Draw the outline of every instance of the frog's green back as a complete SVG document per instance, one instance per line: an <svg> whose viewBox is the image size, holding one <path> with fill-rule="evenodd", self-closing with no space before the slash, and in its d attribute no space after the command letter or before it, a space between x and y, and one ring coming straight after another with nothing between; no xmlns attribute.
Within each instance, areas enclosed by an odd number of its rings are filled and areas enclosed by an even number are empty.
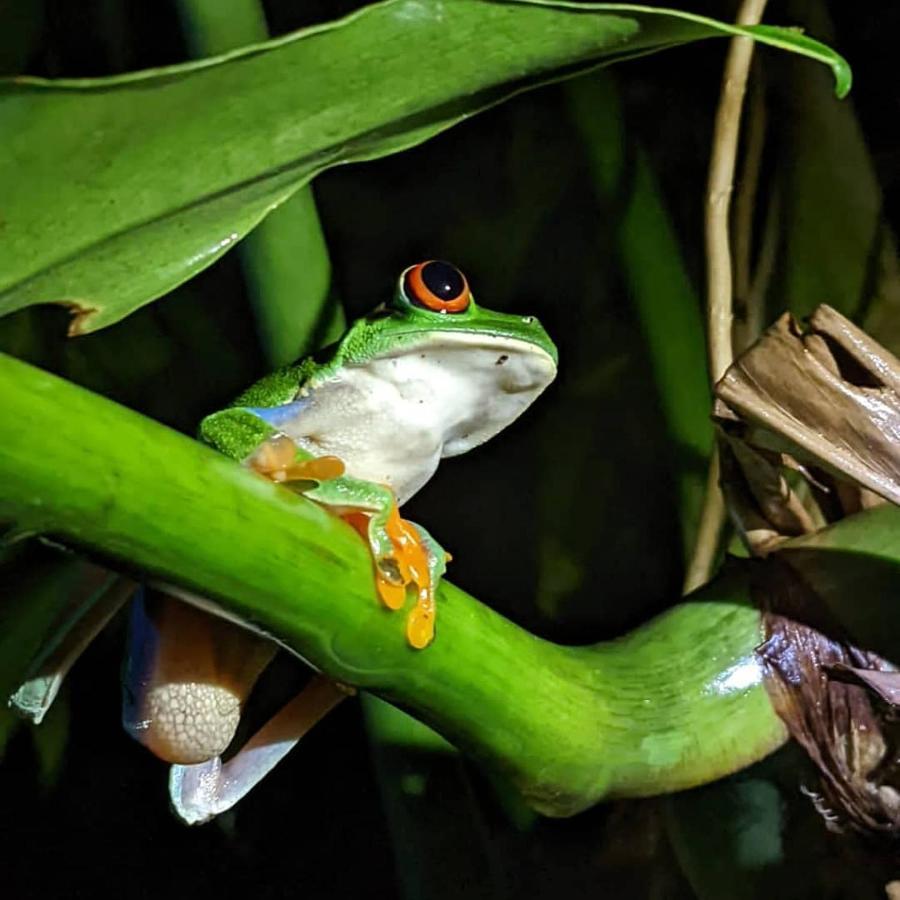
<svg viewBox="0 0 900 900"><path fill-rule="evenodd" d="M229 406L233 407L272 407L291 402L296 396L298 390L320 366L313 357L307 357L293 364L282 367L257 381L238 396Z"/></svg>

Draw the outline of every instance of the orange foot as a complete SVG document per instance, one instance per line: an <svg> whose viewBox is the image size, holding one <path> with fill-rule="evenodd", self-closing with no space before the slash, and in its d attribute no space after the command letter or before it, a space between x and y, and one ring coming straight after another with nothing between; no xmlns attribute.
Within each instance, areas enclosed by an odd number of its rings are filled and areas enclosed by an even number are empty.
<svg viewBox="0 0 900 900"><path fill-rule="evenodd" d="M407 616L406 629L407 640L414 649L422 649L429 645L434 638L435 628L435 590L428 564L428 552L415 527L400 516L396 503L393 503L385 528L395 550L392 560L396 567L397 579L391 579L376 565L376 586L382 602L391 610L400 610L405 603L407 586L412 585L416 588L416 604ZM351 511L342 516L366 539L369 520L369 514Z"/></svg>
<svg viewBox="0 0 900 900"><path fill-rule="evenodd" d="M429 556L425 543L414 526L401 517L394 499L384 528L395 552L386 560L393 570L389 574L376 564L376 584L379 595L389 610L400 610L405 604L407 587L412 584L416 591L416 604L407 616L406 629L407 639L413 648L422 649L432 642L435 630L435 586L429 568ZM299 481L326 481L343 476L345 465L338 457L330 456L296 460L297 447L289 437L281 435L263 442L248 462L251 469L270 480L281 483ZM355 528L368 543L371 513L358 510L349 510L338 514Z"/></svg>

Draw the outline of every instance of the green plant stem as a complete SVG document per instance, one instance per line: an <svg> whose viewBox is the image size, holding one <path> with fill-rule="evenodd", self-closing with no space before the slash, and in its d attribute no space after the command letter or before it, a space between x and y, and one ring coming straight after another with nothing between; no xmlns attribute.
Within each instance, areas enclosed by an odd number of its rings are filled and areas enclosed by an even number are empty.
<svg viewBox="0 0 900 900"><path fill-rule="evenodd" d="M0 385L7 402L1 427L0 476L5 484L0 515L30 533L45 533L216 599L232 613L273 635L330 676L374 691L414 712L454 742L505 773L537 808L556 815L574 812L606 796L651 794L709 780L757 759L782 741L783 731L765 696L753 650L760 638L760 618L748 602L748 578L739 571L718 580L699 595L618 642L571 649L537 639L447 583L439 592L439 637L425 652L412 651L403 640L403 618L378 606L368 556L354 531L310 502L264 481L196 443L86 391L6 356L0 359Z"/></svg>
<svg viewBox="0 0 900 900"><path fill-rule="evenodd" d="M724 775L764 756L783 741L784 731L766 696L754 650L761 637L760 617L749 601L749 578L741 566L721 576L684 603L618 641L587 647L564 647L536 638L446 582L438 594L438 637L426 651L413 651L404 640L404 617L379 606L367 552L353 529L310 502L264 480L201 445L98 396L12 358L0 356L0 390L5 402L0 426L0 520L16 522L21 533L42 533L215 600L226 610L271 635L331 677L368 689L414 713L460 747L510 779L537 810L556 815L571 814L605 797L645 795L683 788Z"/></svg>
<svg viewBox="0 0 900 900"><path fill-rule="evenodd" d="M329 256L311 185L306 185L286 200L255 228L239 246L241 262L253 306L261 344L268 363L274 366L288 364L336 338L342 329L343 319L338 303L329 303L331 272ZM191 52L196 57L213 56L244 46L264 41L269 37L263 8L259 0L179 0L178 8Z"/></svg>
<svg viewBox="0 0 900 900"><path fill-rule="evenodd" d="M678 487L678 505L681 513L684 554L687 559L695 542L704 496L703 467L712 447L712 427L709 415L711 400L707 378L702 363L705 351L705 338L699 300L688 276L679 244L646 153L641 147L632 148L632 169L628 168L629 149L620 101L613 77L607 72L568 81L565 92L573 113L573 124L581 132L590 167L594 190L605 205L624 199L616 213L618 248L629 296L646 342L660 406L674 447L673 467Z"/></svg>

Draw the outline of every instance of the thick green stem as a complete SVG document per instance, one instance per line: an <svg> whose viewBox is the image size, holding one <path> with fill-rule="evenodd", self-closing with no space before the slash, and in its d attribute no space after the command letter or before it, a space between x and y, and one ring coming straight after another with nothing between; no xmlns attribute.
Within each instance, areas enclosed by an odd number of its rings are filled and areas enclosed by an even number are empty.
<svg viewBox="0 0 900 900"><path fill-rule="evenodd" d="M24 533L43 533L218 601L225 609L269 633L332 677L370 690L414 713L459 746L508 776L536 808L556 816L575 812L605 797L645 795L682 788L724 775L767 754L785 735L767 699L753 651L761 636L760 617L748 600L748 578L741 567L721 576L681 605L620 640L589 647L564 647L536 638L446 582L439 593L437 639L426 651L413 651L405 642L403 617L379 606L366 549L351 528L314 504L260 478L193 441L87 391L9 357L0 357L0 393L5 401L0 424L0 520L16 522Z"/></svg>
<svg viewBox="0 0 900 900"><path fill-rule="evenodd" d="M240 256L256 319L261 344L267 360L273 366L290 363L338 337L342 330L343 317L339 305L329 301L331 277L330 261L311 185L298 190L258 225L240 245ZM213 56L240 47L265 41L269 36L261 0L179 0L178 7L190 49L195 57Z"/></svg>

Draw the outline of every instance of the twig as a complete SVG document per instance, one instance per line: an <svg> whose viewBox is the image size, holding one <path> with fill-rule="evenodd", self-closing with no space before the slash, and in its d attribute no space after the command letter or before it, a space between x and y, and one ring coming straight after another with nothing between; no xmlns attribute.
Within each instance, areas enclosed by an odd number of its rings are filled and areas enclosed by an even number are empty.
<svg viewBox="0 0 900 900"><path fill-rule="evenodd" d="M714 132L707 190L706 222L708 355L711 380L713 384L720 379L732 361L733 278L728 224L742 108L753 50L753 41L747 38L734 38L731 42L726 62ZM710 460L705 500L693 556L689 564L684 587L687 592L705 581L711 570L726 517L724 502L718 483L718 453L714 451ZM738 25L756 25L761 19L767 0L743 0L737 16Z"/></svg>
<svg viewBox="0 0 900 900"><path fill-rule="evenodd" d="M692 557L688 565L683 585L683 593L687 594L706 583L714 565L722 528L725 521L725 509L723 496L718 484L720 471L718 446L714 444L709 462L702 509Z"/></svg>
<svg viewBox="0 0 900 900"><path fill-rule="evenodd" d="M721 378L733 359L731 339L733 282L728 222L736 161L742 107L753 49L752 39L734 38L731 43L725 68L719 106L716 117L707 191L706 232L710 377L714 383ZM758 24L768 0L743 0L736 22L743 25Z"/></svg>
<svg viewBox="0 0 900 900"><path fill-rule="evenodd" d="M736 323L733 333L733 346L739 353L759 336L754 324L761 320L760 310L751 307L751 301L761 299L752 292L753 273L752 256L752 242L759 190L759 184L767 121L764 93L759 77L759 65L754 65L754 82L749 91L743 160L734 203L733 232L734 262L734 303Z"/></svg>

